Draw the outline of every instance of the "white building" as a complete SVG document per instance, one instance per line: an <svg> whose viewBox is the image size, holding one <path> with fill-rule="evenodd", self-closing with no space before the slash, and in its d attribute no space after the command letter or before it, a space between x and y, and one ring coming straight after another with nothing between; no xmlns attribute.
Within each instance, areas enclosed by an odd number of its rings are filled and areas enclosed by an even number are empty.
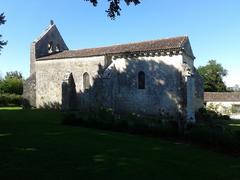
<svg viewBox="0 0 240 180"><path fill-rule="evenodd" d="M208 109L213 110L221 114L225 115L240 114L240 93L238 92L205 92L204 95L204 101Z"/></svg>

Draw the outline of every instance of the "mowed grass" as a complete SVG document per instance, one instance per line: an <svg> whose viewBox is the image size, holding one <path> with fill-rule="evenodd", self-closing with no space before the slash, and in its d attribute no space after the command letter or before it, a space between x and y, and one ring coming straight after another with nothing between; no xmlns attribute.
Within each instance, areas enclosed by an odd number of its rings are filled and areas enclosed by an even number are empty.
<svg viewBox="0 0 240 180"><path fill-rule="evenodd" d="M133 180L164 179L196 179L203 180L228 179L240 180L240 158L237 158L205 150L189 145L165 141L158 139L149 138L138 136L77 127L70 127L61 125L62 114L57 112L16 110L0 110L0 180L60 180L85 179L124 180L128 179Z"/></svg>
<svg viewBox="0 0 240 180"><path fill-rule="evenodd" d="M0 110L22 110L22 107L0 107Z"/></svg>
<svg viewBox="0 0 240 180"><path fill-rule="evenodd" d="M240 130L240 120L230 120L232 121L228 122L228 126L229 126L234 130Z"/></svg>

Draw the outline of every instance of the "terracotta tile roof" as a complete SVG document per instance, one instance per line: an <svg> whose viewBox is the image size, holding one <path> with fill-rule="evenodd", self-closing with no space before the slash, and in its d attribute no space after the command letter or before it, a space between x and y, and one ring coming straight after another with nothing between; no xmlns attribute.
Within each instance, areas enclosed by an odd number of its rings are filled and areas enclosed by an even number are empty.
<svg viewBox="0 0 240 180"><path fill-rule="evenodd" d="M55 54L40 58L38 60L58 59L67 58L85 57L98 56L114 54L126 53L143 52L160 50L163 51L174 49L182 49L183 51L185 43L189 40L187 36L181 36L179 37L169 38L165 39L149 41L147 41L136 43L132 43L119 45L115 45L106 47L102 47L86 49L76 50L65 51Z"/></svg>
<svg viewBox="0 0 240 180"><path fill-rule="evenodd" d="M204 101L207 102L231 102L229 101L233 102L240 101L240 92L205 92L204 95Z"/></svg>

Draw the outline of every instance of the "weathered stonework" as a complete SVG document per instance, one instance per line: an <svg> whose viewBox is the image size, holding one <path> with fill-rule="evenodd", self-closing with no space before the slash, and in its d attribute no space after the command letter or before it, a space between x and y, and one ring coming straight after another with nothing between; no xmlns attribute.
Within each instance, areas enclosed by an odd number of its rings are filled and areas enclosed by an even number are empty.
<svg viewBox="0 0 240 180"><path fill-rule="evenodd" d="M33 73L25 82L24 80L23 89L23 106L26 108L36 107L36 73Z"/></svg>
<svg viewBox="0 0 240 180"><path fill-rule="evenodd" d="M37 58L39 58L53 54L64 51L64 50L68 50L68 48L65 43L58 30L55 24L50 24L50 26L41 34L39 38L34 41L31 45L30 56L31 60L30 61L30 74L31 74L35 72L35 63Z"/></svg>
<svg viewBox="0 0 240 180"><path fill-rule="evenodd" d="M188 38L184 37L139 43L76 51L67 51L67 47L61 37L55 25L51 25L48 29L32 46L31 71L36 73L36 99L35 104L37 108L54 105L52 106L60 105L63 110L75 109L92 111L104 107L111 108L118 113L126 113L133 112L141 114L154 115L163 115L171 117L185 116L188 119L194 121L194 112L198 110L202 105L202 97L200 92L202 87L197 83L201 81L199 76L194 72L194 58ZM48 42L60 44L62 48L60 54L54 50L50 55L46 50ZM144 82L139 80L139 74L141 71L144 77ZM143 88L139 88L140 84L144 83ZM84 80L84 73L86 76Z"/></svg>

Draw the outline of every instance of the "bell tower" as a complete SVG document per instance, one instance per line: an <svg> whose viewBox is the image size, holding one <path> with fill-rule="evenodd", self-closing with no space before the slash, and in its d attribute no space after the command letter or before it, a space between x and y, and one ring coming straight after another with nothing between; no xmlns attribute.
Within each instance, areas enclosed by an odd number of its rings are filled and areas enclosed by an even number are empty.
<svg viewBox="0 0 240 180"><path fill-rule="evenodd" d="M52 54L58 53L63 51L68 50L68 48L64 41L53 20L52 21L51 19L50 24L46 29L40 36L40 37L35 40L31 45L30 58L30 74L32 74L36 71L35 67L35 63L37 59L43 57L48 56Z"/></svg>

